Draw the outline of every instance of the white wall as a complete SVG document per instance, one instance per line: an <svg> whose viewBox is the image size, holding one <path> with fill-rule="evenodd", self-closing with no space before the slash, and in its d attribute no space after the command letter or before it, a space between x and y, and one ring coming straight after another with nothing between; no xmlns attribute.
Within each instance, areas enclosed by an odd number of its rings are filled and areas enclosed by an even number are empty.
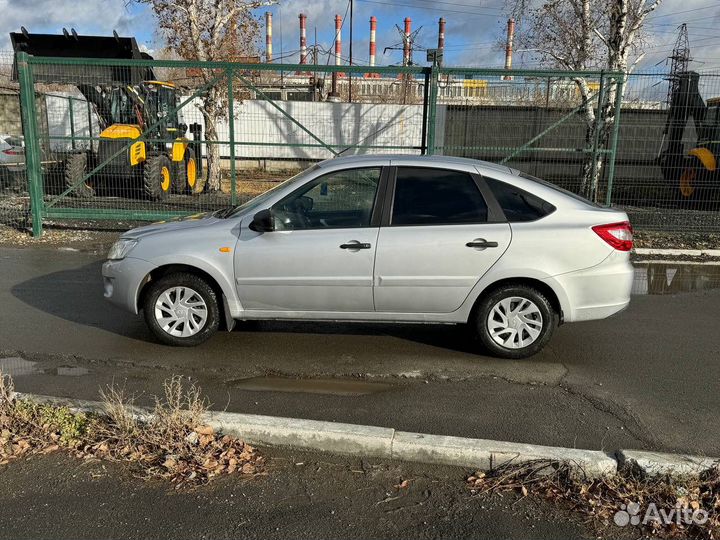
<svg viewBox="0 0 720 540"><path fill-rule="evenodd" d="M274 102L326 144L339 145L335 150L340 151L354 144L384 147L369 149L349 149L343 154L364 153L419 153L419 149L412 150L411 146L420 146L422 123L422 105L280 101ZM235 104L234 130L236 143L235 151L237 158L288 159L325 159L333 156L325 147L301 147L281 146L291 144L321 144L266 100L246 100ZM50 136L70 136L70 122L68 93L57 92L55 96L46 96ZM73 100L75 135L87 136L89 132L85 101ZM181 109L180 120L188 125L195 122L201 124L205 133L203 118L195 100ZM224 120L218 128L220 140L229 140L229 124ZM438 106L437 131L440 135L444 130L444 107ZM52 149L70 149L69 141L51 140ZM98 119L94 116L92 130L94 138L99 134ZM225 144L220 146L222 156L230 156L229 145ZM86 142L77 140L76 147L88 147ZM387 146L405 146L399 149L388 149Z"/></svg>

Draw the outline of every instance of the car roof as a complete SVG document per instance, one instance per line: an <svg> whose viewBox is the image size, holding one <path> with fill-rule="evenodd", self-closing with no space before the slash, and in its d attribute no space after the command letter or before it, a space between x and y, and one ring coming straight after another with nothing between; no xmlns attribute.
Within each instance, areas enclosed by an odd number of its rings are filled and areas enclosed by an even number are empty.
<svg viewBox="0 0 720 540"><path fill-rule="evenodd" d="M434 155L430 156L426 155L402 154L363 154L359 155L342 156L329 159L319 163L320 167L332 166L359 165L371 162L375 163L386 160L401 160L405 163L410 162L417 162L418 165L427 165L448 166L459 165L477 167L482 171L483 169L497 171L505 173L513 173L512 169L506 166L475 159L450 156Z"/></svg>

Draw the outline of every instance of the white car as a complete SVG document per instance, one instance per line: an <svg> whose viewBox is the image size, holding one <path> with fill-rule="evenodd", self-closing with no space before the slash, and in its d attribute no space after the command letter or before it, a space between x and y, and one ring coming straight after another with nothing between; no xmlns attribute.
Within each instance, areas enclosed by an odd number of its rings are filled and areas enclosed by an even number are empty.
<svg viewBox="0 0 720 540"><path fill-rule="evenodd" d="M0 166L11 172L20 172L25 170L25 154L24 141L22 136L16 136L4 134L0 134Z"/></svg>
<svg viewBox="0 0 720 540"><path fill-rule="evenodd" d="M469 324L486 351L504 358L522 358L538 352L548 341L558 324L604 318L622 310L629 304L633 273L629 259L633 232L625 213L596 205L545 182L504 166L462 158L376 155L336 158L316 165L239 207L134 229L124 234L111 250L103 269L105 297L132 312L143 310L147 324L160 341L174 345L196 345L208 339L222 324L231 330L236 320L289 319Z"/></svg>

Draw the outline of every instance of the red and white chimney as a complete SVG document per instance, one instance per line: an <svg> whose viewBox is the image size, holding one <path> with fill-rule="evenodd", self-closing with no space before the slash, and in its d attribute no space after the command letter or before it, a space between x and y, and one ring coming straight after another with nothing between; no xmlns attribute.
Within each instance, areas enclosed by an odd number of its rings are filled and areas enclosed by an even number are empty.
<svg viewBox="0 0 720 540"><path fill-rule="evenodd" d="M512 59L513 45L515 26L515 22L514 18L510 18L507 22L507 36L505 54L505 70L512 70ZM513 80L512 76L507 75L502 77L503 80Z"/></svg>
<svg viewBox="0 0 720 540"><path fill-rule="evenodd" d="M273 55L272 48L272 12L265 12L266 34L266 62L271 64Z"/></svg>
<svg viewBox="0 0 720 540"><path fill-rule="evenodd" d="M299 14L300 34L300 64L307 64L307 43L306 26L306 22L307 16L302 13Z"/></svg>
<svg viewBox="0 0 720 540"><path fill-rule="evenodd" d="M377 20L375 16L370 17L370 30L369 53L369 65L374 67L376 59L376 38Z"/></svg>
<svg viewBox="0 0 720 540"><path fill-rule="evenodd" d="M369 53L369 65L374 68L376 61L376 38L377 20L375 16L370 17L370 30ZM371 79L380 78L380 74L376 73L369 72L363 76L367 79Z"/></svg>
<svg viewBox="0 0 720 540"><path fill-rule="evenodd" d="M410 63L411 51L410 40L412 20L409 18L405 18L404 21L403 59L403 66L408 66Z"/></svg>
<svg viewBox="0 0 720 540"><path fill-rule="evenodd" d="M342 65L342 28L343 20L340 15L335 15L335 65L338 66ZM343 73L338 73L337 77L343 77L346 75Z"/></svg>
<svg viewBox="0 0 720 540"><path fill-rule="evenodd" d="M437 48L438 52L438 59L439 57L438 65L442 66L445 44L445 28L446 22L444 18L440 18L438 24L438 44Z"/></svg>

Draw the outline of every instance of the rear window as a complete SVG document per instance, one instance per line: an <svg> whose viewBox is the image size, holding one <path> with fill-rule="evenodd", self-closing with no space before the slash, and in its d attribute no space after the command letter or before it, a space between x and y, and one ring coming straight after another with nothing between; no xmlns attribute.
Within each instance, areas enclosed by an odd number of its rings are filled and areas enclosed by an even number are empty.
<svg viewBox="0 0 720 540"><path fill-rule="evenodd" d="M518 176L522 178L536 182L542 185L550 188L554 190L570 197L576 200L584 203L590 206L596 207L600 207L600 205L589 200L582 196L560 187L552 183L547 181L528 174L523 172L518 172Z"/></svg>
<svg viewBox="0 0 720 540"><path fill-rule="evenodd" d="M19 147L23 146L23 141L21 138L17 137L10 136L6 138L5 137L5 142L10 145L13 146Z"/></svg>
<svg viewBox="0 0 720 540"><path fill-rule="evenodd" d="M508 222L526 222L538 220L546 216L555 211L555 207L546 201L517 187L489 177L484 177L485 180L502 209Z"/></svg>

